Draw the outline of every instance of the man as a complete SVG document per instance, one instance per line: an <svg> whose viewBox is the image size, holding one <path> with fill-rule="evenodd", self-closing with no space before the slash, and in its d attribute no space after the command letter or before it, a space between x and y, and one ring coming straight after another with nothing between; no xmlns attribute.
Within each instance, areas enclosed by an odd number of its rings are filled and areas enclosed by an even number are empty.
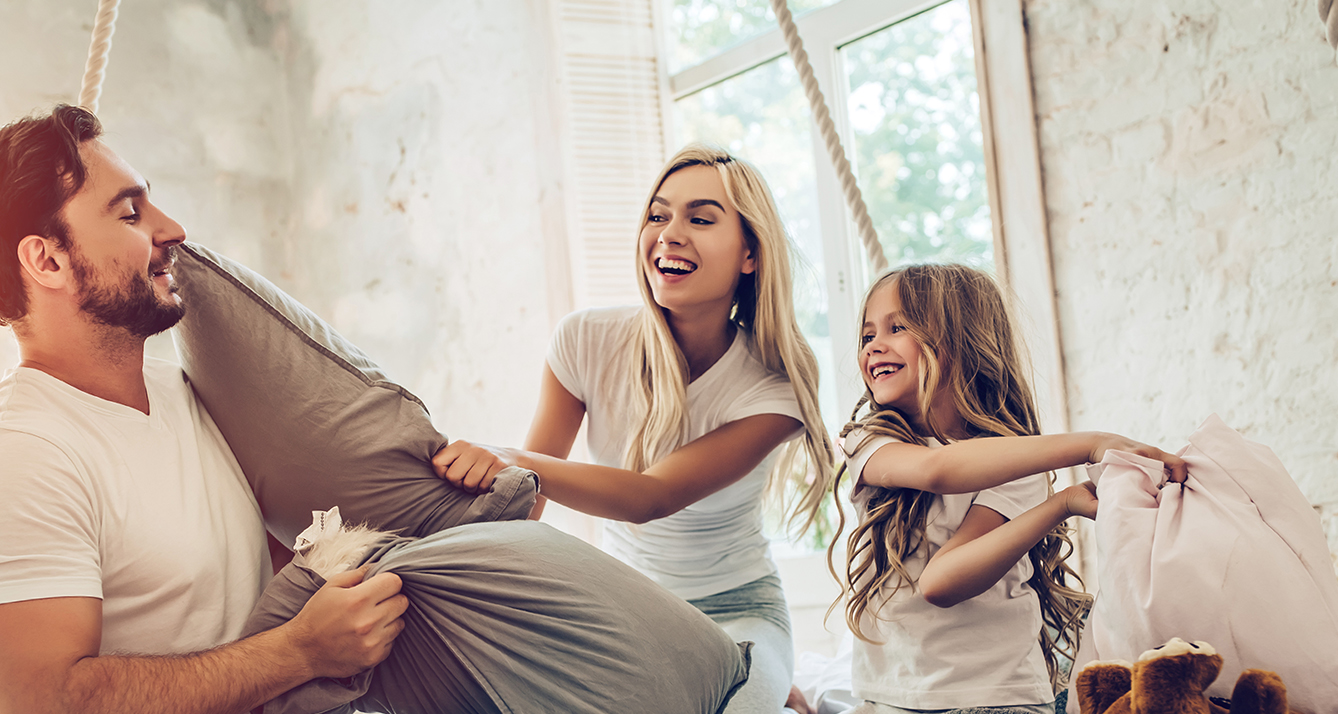
<svg viewBox="0 0 1338 714"><path fill-rule="evenodd" d="M387 573L362 582L362 570L336 577L315 595L296 618L282 626L237 642L243 622L272 571L259 509L228 447L174 364L144 359L144 339L174 325L185 311L171 274L174 247L185 239L184 229L150 201L148 183L99 139L102 129L92 113L60 105L48 117L20 120L0 130L0 322L14 327L22 363L0 383L0 712L244 712L313 677L346 677L384 660L403 625L399 618L407 606L396 576Z"/></svg>

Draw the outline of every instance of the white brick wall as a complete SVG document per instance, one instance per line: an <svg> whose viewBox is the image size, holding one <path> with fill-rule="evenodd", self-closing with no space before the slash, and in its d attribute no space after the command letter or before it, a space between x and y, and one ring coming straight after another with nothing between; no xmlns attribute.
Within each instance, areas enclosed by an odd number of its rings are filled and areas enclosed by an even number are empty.
<svg viewBox="0 0 1338 714"><path fill-rule="evenodd" d="M1324 518L1332 550L1338 553L1338 366L1338 168L1338 69L1311 0L1028 0L1026 11L1073 429L1112 430L1174 449L1213 411L1250 438L1271 446Z"/></svg>

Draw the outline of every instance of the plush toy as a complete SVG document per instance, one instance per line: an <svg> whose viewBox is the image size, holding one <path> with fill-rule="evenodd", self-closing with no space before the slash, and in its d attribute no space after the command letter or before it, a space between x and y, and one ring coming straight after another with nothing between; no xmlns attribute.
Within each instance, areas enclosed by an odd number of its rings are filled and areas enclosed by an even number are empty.
<svg viewBox="0 0 1338 714"><path fill-rule="evenodd" d="M1238 678L1230 701L1221 704L1208 698L1204 692L1221 672L1223 658L1206 642L1189 643L1174 637L1167 645L1143 653L1135 663L1114 661L1092 662L1078 674L1076 689L1081 714L1297 714L1287 706L1286 688L1276 673L1255 669L1245 670Z"/></svg>

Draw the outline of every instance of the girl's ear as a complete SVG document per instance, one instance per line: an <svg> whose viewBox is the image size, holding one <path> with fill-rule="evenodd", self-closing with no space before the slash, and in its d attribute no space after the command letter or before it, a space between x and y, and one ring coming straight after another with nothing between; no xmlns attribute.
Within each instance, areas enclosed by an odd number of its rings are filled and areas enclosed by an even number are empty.
<svg viewBox="0 0 1338 714"><path fill-rule="evenodd" d="M756 261L754 257L754 252L750 249L746 249L745 259L741 269L741 274L753 274L756 270Z"/></svg>

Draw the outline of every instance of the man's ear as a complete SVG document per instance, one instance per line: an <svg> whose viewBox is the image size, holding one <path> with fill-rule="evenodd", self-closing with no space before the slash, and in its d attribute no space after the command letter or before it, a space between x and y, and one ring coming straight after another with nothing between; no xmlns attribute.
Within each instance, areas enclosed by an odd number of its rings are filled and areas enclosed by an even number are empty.
<svg viewBox="0 0 1338 714"><path fill-rule="evenodd" d="M73 279L69 253L60 249L54 239L35 235L29 235L20 240L17 251L20 266L27 277L39 286L53 290L60 290L68 287Z"/></svg>

